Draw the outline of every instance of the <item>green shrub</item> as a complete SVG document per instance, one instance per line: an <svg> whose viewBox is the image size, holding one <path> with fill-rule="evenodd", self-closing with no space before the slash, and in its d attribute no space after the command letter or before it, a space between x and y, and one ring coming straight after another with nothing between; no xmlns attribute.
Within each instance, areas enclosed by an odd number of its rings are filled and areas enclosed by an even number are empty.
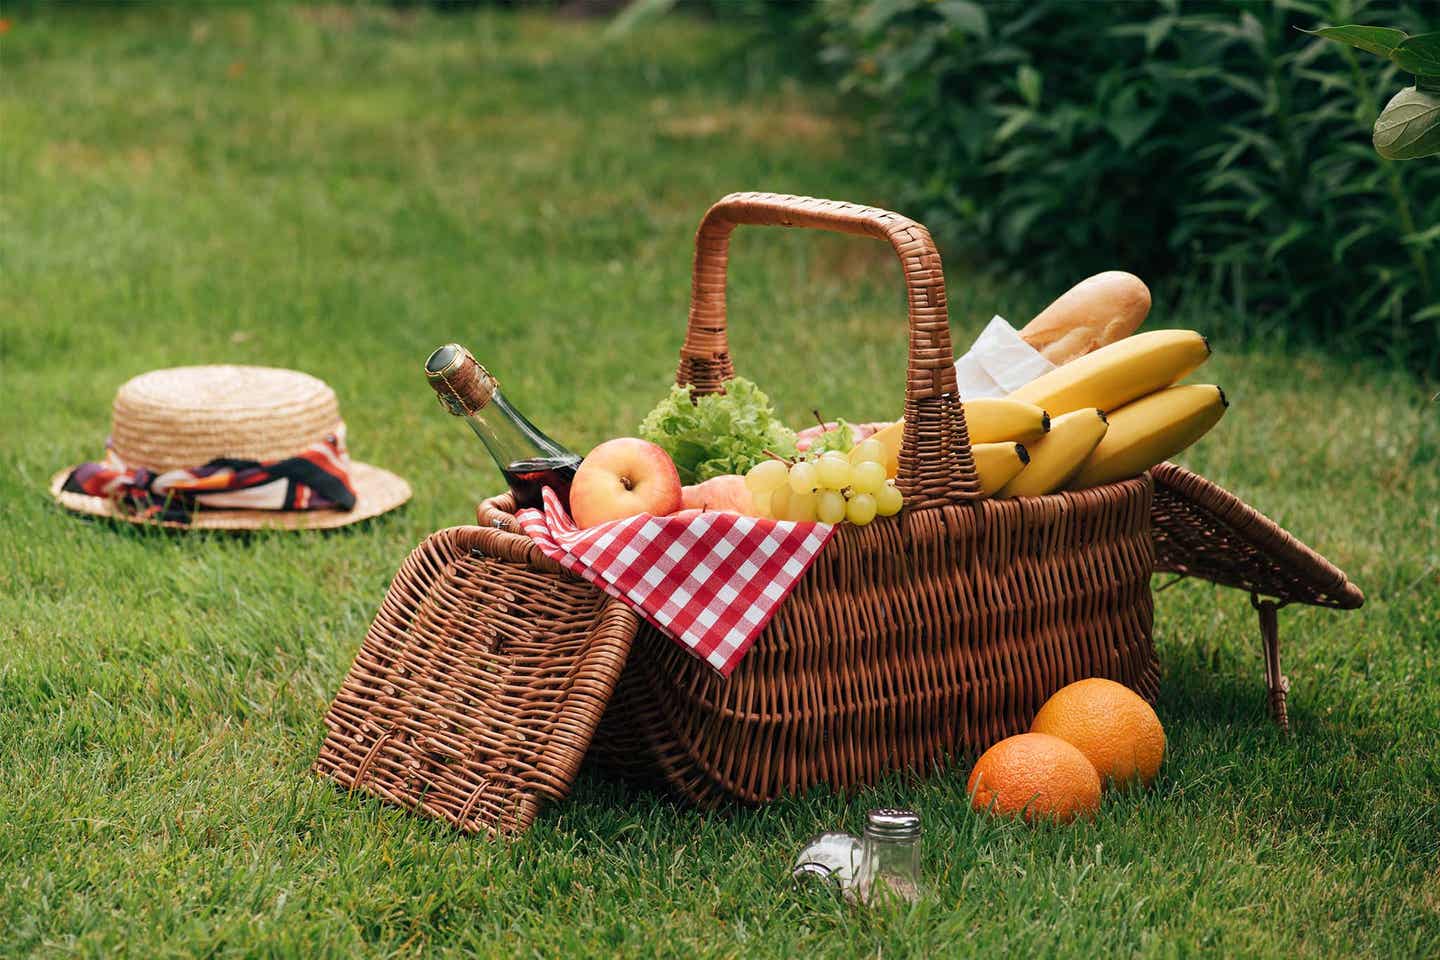
<svg viewBox="0 0 1440 960"><path fill-rule="evenodd" d="M1220 5L1161 0L1110 5L1053 0L977 3L955 0L823 0L824 58L843 72L845 83L872 102L910 188L907 210L924 219L949 247L1019 270L1076 278L1117 266L1169 284L1168 296L1210 296L1236 306L1250 329L1307 336L1341 348L1377 351L1420 372L1440 376L1440 161L1397 163L1376 156L1369 130L1384 102L1412 80L1391 65L1297 30L1356 21L1424 32L1416 4L1245 0Z"/></svg>

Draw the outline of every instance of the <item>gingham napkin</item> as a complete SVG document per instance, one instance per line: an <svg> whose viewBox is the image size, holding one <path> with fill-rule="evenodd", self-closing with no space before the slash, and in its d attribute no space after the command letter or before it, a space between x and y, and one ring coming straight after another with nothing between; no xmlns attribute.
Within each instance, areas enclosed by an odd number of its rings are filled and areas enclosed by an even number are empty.
<svg viewBox="0 0 1440 960"><path fill-rule="evenodd" d="M582 529L577 528L551 488L543 489L544 513L530 507L517 512L518 521L544 554L579 576L634 607L655 626L727 678L834 531L833 525L771 520L710 511L684 517L643 514Z"/></svg>

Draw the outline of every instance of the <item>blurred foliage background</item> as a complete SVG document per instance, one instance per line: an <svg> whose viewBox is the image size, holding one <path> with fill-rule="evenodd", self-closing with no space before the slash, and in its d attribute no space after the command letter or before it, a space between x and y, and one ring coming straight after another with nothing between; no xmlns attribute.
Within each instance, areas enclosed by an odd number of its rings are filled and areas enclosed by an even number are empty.
<svg viewBox="0 0 1440 960"><path fill-rule="evenodd" d="M1275 326L1351 351L1376 353L1435 375L1440 366L1440 162L1386 162L1370 144L1370 128L1389 97L1414 81L1388 64L1297 30L1352 21L1424 32L1419 3L1267 0L1214 4L1161 0L1102 5L1055 0L977 4L961 0L826 0L819 4L824 59L871 106L908 178L908 205L952 243L1018 271L1062 269L1071 277L1117 265L1231 306L1249 328L1262 333Z"/></svg>
<svg viewBox="0 0 1440 960"><path fill-rule="evenodd" d="M1120 268L1142 275L1170 310L1224 311L1226 333L1276 344L1302 342L1440 379L1440 160L1388 161L1375 154L1370 129L1387 100L1415 80L1389 63L1300 31L1344 23L1394 27L1413 33L1440 30L1440 4L1432 0L1128 0L1122 4L1070 0L387 0L390 7L462 12L478 7L541 8L565 16L609 17L612 37L670 13L713 18L753 31L750 53L795 74L832 81L887 165L879 175L898 188L890 203L929 225L952 262L982 269L1006 283L1018 278L1060 288L1098 270ZM40 0L13 0L14 10L44 5Z"/></svg>
<svg viewBox="0 0 1440 960"><path fill-rule="evenodd" d="M1349 354L1377 356L1428 376L1440 376L1440 161L1384 161L1371 147L1370 129L1388 98L1414 81L1394 65L1300 32L1327 24L1362 23L1419 33L1440 28L1440 6L1400 0L1226 0L1134 0L1116 5L1057 0L823 0L810 2L636 0L619 15L619 26L681 6L751 21L772 41L793 49L792 63L830 72L866 119L869 136L882 138L904 191L895 204L931 227L951 257L1054 284L1108 268L1128 268L1162 290L1157 302L1222 307L1239 334L1275 340L1301 339Z"/></svg>

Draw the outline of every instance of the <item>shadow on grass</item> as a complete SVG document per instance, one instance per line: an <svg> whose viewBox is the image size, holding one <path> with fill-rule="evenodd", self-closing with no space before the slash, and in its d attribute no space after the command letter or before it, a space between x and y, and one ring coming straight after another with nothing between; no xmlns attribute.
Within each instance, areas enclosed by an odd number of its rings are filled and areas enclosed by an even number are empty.
<svg viewBox="0 0 1440 960"><path fill-rule="evenodd" d="M1223 729L1234 735L1283 738L1284 734L1269 714L1263 668L1258 659L1253 677L1237 677L1203 669L1192 660L1182 659L1174 663L1166 663L1162 655L1163 676L1158 706L1161 713L1184 725L1215 730ZM1287 704L1291 727L1294 732L1310 728L1314 716L1292 698ZM1258 633L1253 642L1260 647Z"/></svg>

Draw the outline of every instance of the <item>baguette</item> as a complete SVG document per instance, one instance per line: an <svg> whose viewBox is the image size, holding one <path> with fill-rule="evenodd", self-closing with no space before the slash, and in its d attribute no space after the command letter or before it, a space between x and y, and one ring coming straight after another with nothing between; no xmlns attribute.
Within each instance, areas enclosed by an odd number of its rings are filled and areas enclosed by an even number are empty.
<svg viewBox="0 0 1440 960"><path fill-rule="evenodd" d="M1150 291L1138 277L1122 271L1107 271L1081 281L1053 302L1020 331L1020 336L1052 363L1059 366L1132 334L1143 322L1151 306Z"/></svg>

